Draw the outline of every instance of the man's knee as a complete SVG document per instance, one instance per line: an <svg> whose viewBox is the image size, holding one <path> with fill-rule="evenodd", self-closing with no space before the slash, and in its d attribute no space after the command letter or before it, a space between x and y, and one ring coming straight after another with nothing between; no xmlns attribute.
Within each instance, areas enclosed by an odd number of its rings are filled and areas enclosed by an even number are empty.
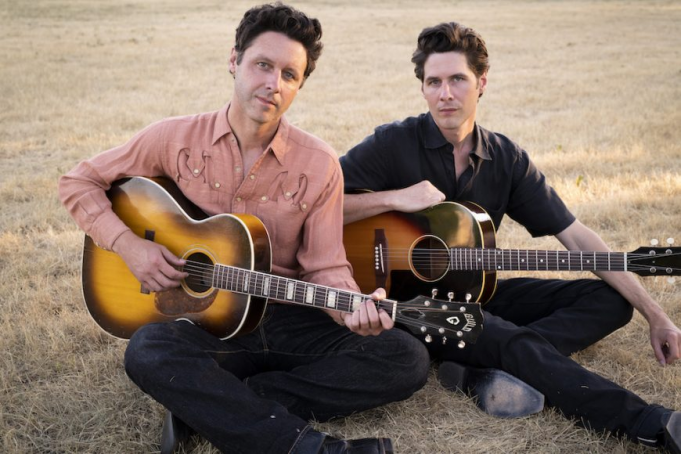
<svg viewBox="0 0 681 454"><path fill-rule="evenodd" d="M162 349L157 348L169 334L170 324L164 323L162 324L151 324L143 326L136 331L129 341L124 357L124 366L127 374L133 381L139 384L140 378L145 376L151 371L155 370L158 366L159 362L163 360Z"/></svg>
<svg viewBox="0 0 681 454"><path fill-rule="evenodd" d="M393 329L382 334L384 338L381 348L382 354L390 363L388 380L390 380L393 391L401 390L400 398L407 398L424 386L427 380L430 364L430 356L424 345L412 335L398 329Z"/></svg>
<svg viewBox="0 0 681 454"><path fill-rule="evenodd" d="M621 328L630 322L633 316L634 308L628 301L613 288L604 283L603 287L598 293L598 299L597 303L604 306L607 306L607 311L608 319L612 321L613 325L613 330Z"/></svg>

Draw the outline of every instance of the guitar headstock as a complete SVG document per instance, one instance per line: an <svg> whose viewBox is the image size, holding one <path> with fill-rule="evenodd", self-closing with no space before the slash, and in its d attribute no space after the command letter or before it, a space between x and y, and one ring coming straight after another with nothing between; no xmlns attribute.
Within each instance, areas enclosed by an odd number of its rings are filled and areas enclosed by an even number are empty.
<svg viewBox="0 0 681 454"><path fill-rule="evenodd" d="M671 247L674 241L671 238L667 240L669 247L657 247L657 240L652 241L653 246L639 248L634 251L627 254L627 270L642 276L674 276L681 275L681 247Z"/></svg>
<svg viewBox="0 0 681 454"><path fill-rule="evenodd" d="M424 336L427 342L440 342L444 344L455 342L461 349L468 343L475 343L483 327L483 316L480 304L476 303L464 303L439 300L423 296L419 296L407 302L397 303L396 321L404 326L417 336Z"/></svg>

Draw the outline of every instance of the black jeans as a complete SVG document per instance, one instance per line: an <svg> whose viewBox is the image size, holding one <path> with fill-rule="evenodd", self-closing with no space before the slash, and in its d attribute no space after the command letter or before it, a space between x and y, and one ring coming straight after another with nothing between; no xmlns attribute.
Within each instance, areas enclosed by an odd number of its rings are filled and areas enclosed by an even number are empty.
<svg viewBox="0 0 681 454"><path fill-rule="evenodd" d="M459 351L455 346L427 345L434 358L465 363L476 367L501 369L517 377L544 394L546 404L555 407L568 417L574 418L585 426L599 431L606 430L637 442L652 443L661 428L660 418L665 409L656 405L649 405L633 393L602 377L585 369L568 356L587 347L630 322L633 312L632 306L612 288L600 280L545 280L524 278L500 281L495 296L484 307L484 327L477 343Z"/></svg>
<svg viewBox="0 0 681 454"><path fill-rule="evenodd" d="M287 453L308 424L308 420L324 421L407 398L424 385L428 374L429 356L422 344L407 333L396 329L373 336L362 337L335 323L328 315L317 309L281 304L270 304L260 326L251 334L223 341L188 322L153 324L140 328L131 339L125 355L126 372L137 385L222 451L230 453Z"/></svg>

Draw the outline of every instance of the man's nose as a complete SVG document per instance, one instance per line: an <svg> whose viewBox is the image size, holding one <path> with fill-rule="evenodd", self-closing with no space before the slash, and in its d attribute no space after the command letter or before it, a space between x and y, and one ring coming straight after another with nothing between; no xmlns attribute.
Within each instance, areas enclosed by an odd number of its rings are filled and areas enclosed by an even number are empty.
<svg viewBox="0 0 681 454"><path fill-rule="evenodd" d="M276 93L279 92L281 84L281 78L282 76L281 71L272 71L268 76L266 83L266 88Z"/></svg>

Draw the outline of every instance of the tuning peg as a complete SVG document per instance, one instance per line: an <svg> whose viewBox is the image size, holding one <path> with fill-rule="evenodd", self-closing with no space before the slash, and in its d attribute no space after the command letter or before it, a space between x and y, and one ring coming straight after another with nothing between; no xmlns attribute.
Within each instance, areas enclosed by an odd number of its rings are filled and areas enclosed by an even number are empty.
<svg viewBox="0 0 681 454"><path fill-rule="evenodd" d="M420 330L422 333L426 333L427 331L427 327L425 326L421 326Z"/></svg>
<svg viewBox="0 0 681 454"><path fill-rule="evenodd" d="M443 334L445 333L445 329L443 328L439 328L438 332L440 333L438 334Z"/></svg>
<svg viewBox="0 0 681 454"><path fill-rule="evenodd" d="M660 242L656 239L651 239L651 241L650 242L652 246L657 246L659 243Z"/></svg>
<svg viewBox="0 0 681 454"><path fill-rule="evenodd" d="M670 246L674 244L674 238L670 238L672 237L668 238L667 239L666 241Z"/></svg>
<svg viewBox="0 0 681 454"><path fill-rule="evenodd" d="M465 346L466 344L463 340L458 342L457 346L459 349L463 349Z"/></svg>
<svg viewBox="0 0 681 454"><path fill-rule="evenodd" d="M431 291L432 298L435 298L436 297L438 293L438 289L437 288L433 288Z"/></svg>
<svg viewBox="0 0 681 454"><path fill-rule="evenodd" d="M452 301L454 297L454 293L452 292L448 292L447 297L448 297L448 301L450 302Z"/></svg>
<svg viewBox="0 0 681 454"><path fill-rule="evenodd" d="M456 334L458 338L459 336L459 338L463 337L463 332L461 331L457 331Z"/></svg>
<svg viewBox="0 0 681 454"><path fill-rule="evenodd" d="M429 334L425 336L425 342L427 343L431 343L432 341L432 336Z"/></svg>
<svg viewBox="0 0 681 454"><path fill-rule="evenodd" d="M445 336L443 336L442 341L442 345L446 345L447 341L447 337Z"/></svg>
<svg viewBox="0 0 681 454"><path fill-rule="evenodd" d="M469 293L468 292L465 296L466 303L470 303L470 301L472 297L473 296Z"/></svg>

